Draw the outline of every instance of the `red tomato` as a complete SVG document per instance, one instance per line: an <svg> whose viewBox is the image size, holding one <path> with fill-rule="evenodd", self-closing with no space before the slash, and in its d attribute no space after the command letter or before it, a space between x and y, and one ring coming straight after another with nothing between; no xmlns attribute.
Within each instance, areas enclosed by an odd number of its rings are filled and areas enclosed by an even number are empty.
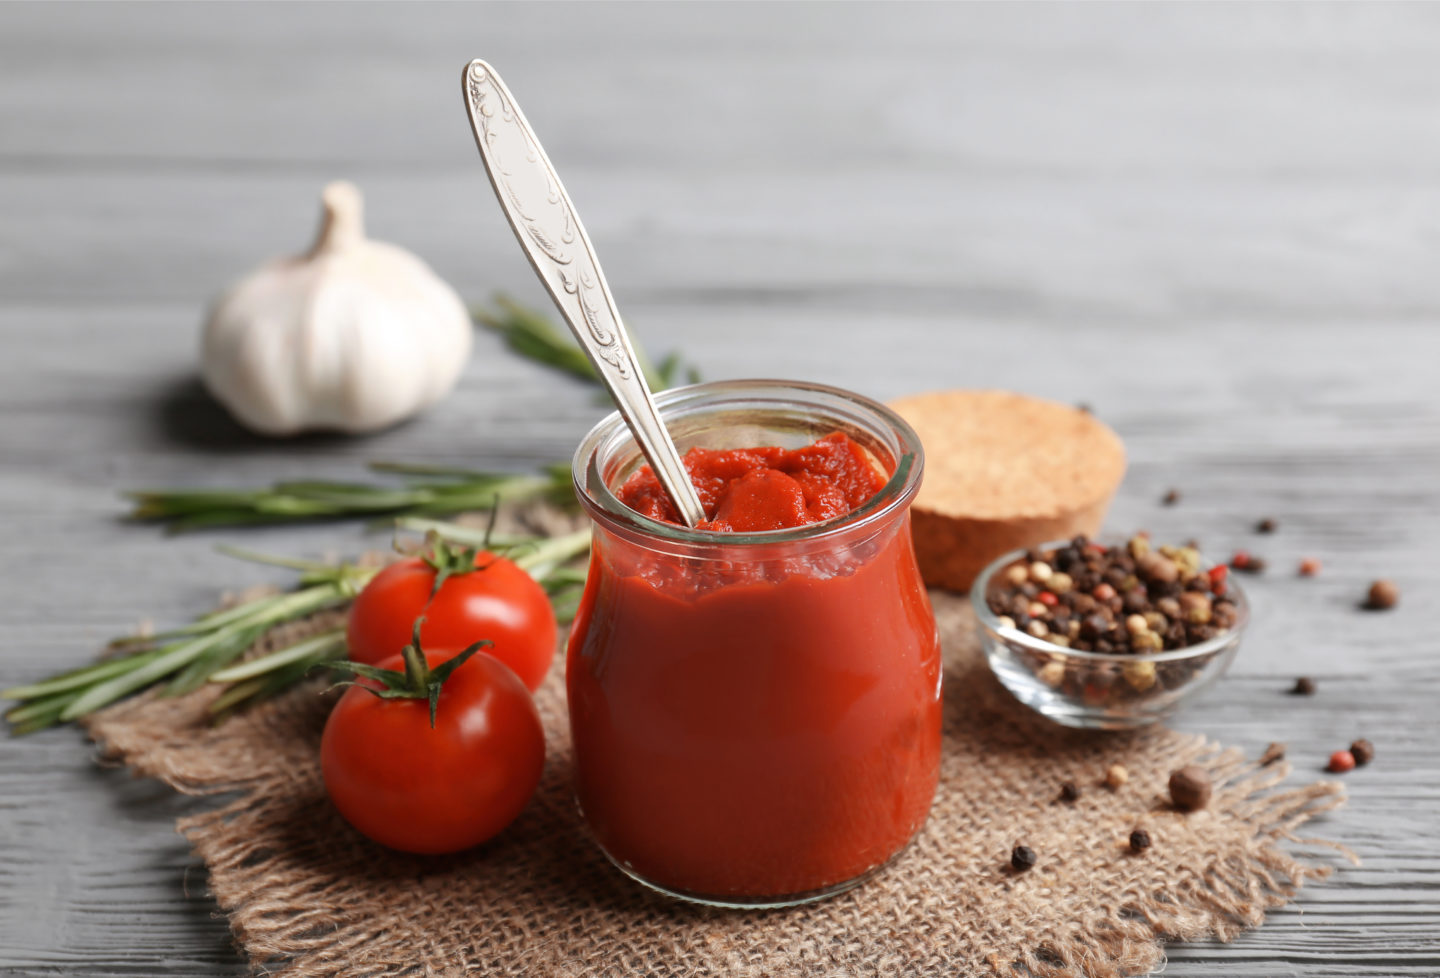
<svg viewBox="0 0 1440 978"><path fill-rule="evenodd" d="M427 854L457 852L493 838L521 813L537 787L544 765L544 736L539 716L527 688L506 665L482 652L457 668L441 687L433 729L427 699L382 699L360 686L349 688L328 718L320 747L325 786L334 805L352 826L376 842L403 851ZM454 650L425 653L432 668L454 656ZM404 672L402 657L395 656L380 667Z"/></svg>
<svg viewBox="0 0 1440 978"><path fill-rule="evenodd" d="M474 571L450 575L433 595L437 570L419 556L402 560L380 571L356 597L347 623L347 640L350 660L373 665L399 653L411 641L415 619L424 616L420 640L424 648L459 650L484 639L492 643L486 652L508 665L531 691L538 688L546 675L556 652L558 630L554 613L546 593L532 577L510 560L482 551L476 558Z"/></svg>

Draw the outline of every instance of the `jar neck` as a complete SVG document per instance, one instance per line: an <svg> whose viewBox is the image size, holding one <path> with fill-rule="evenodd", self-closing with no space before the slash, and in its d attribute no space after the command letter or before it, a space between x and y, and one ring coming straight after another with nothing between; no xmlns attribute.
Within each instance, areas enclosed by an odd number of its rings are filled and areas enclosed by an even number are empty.
<svg viewBox="0 0 1440 978"><path fill-rule="evenodd" d="M793 555L850 547L894 528L907 512L923 476L923 453L917 436L905 421L883 404L839 388L795 382L758 380L709 383L666 391L655 398L662 418L682 453L692 447L724 449L770 446L801 447L838 430L856 442L888 478L882 489L853 511L826 521L788 529L751 533L716 533L655 521L621 503L615 491L644 461L618 412L601 421L582 441L571 469L579 500L603 533L658 551L684 556L729 559L759 559L778 553Z"/></svg>

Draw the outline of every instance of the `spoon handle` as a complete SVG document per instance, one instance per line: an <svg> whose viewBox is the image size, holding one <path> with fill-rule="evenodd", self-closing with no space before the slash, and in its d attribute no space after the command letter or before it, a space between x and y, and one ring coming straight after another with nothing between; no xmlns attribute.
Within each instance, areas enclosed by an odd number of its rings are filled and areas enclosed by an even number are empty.
<svg viewBox="0 0 1440 978"><path fill-rule="evenodd" d="M523 251L605 384L659 480L688 526L694 526L705 519L704 511L675 446L661 420L588 236L557 174L509 90L491 66L478 59L468 63L463 75L463 88L476 143L498 199Z"/></svg>

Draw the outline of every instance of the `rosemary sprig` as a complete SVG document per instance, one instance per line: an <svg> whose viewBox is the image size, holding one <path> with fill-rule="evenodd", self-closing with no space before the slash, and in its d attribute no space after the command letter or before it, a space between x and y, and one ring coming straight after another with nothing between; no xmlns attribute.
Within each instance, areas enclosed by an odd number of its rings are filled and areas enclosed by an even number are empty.
<svg viewBox="0 0 1440 978"><path fill-rule="evenodd" d="M232 556L299 570L299 589L256 598L233 607L204 615L189 624L157 634L123 636L110 643L116 655L35 683L0 691L0 699L20 701L5 714L14 734L23 734L80 718L146 688L162 686L164 695L182 695L210 681L229 685L209 709L218 716L293 686L317 666L340 659L345 653L343 630L328 631L262 657L238 664L234 662L274 627L346 605L380 569L348 563L333 564L272 557L232 548L221 548ZM564 565L589 550L590 532L586 529L554 538L490 537L489 548L505 552L554 596L573 592L577 571ZM460 545L485 543L468 528L427 520L424 529Z"/></svg>
<svg viewBox="0 0 1440 978"><path fill-rule="evenodd" d="M289 523L325 519L386 517L405 514L435 516L490 509L501 501L508 503L544 497L557 502L568 502L572 497L568 467L551 466L539 475L512 475L379 461L369 466L373 471L410 477L403 486L311 481L282 481L264 489L150 489L125 494L135 502L130 519L166 523L172 533L219 526Z"/></svg>
<svg viewBox="0 0 1440 978"><path fill-rule="evenodd" d="M159 655L137 664L135 668L84 688L82 692L58 714L58 721L72 721L159 682L170 681L167 693L177 695L199 687L216 671L227 666L272 627L347 603L378 570L347 564L336 565L331 580L303 587L299 590L256 600L246 615L148 651L159 651ZM9 699L23 698L10 689L0 696ZM188 668L197 663L204 663L195 669Z"/></svg>
<svg viewBox="0 0 1440 978"><path fill-rule="evenodd" d="M599 376L587 357L570 336L539 312L521 305L502 294L494 298L494 308L476 308L471 311L473 320L501 335L511 350L528 359L592 383L599 383ZM654 366L632 337L637 360L652 391L668 389L680 382L697 383L701 376L695 367L685 364L677 353L672 352Z"/></svg>

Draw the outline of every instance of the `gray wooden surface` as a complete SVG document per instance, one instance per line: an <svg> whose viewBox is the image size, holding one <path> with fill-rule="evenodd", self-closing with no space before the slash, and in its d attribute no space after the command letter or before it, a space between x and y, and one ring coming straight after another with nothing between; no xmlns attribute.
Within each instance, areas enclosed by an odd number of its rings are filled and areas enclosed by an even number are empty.
<svg viewBox="0 0 1440 978"><path fill-rule="evenodd" d="M1133 462L1109 525L1256 549L1274 569L1252 585L1257 620L1231 676L1181 724L1251 750L1288 740L1302 780L1316 777L1327 753L1364 734L1378 745L1377 763L1348 777L1349 806L1313 827L1363 857L1236 942L1172 947L1167 973L1179 976L1440 975L1440 634L1433 597L1440 575L1440 6L305 6L105 6L0 4L0 375L0 685L81 663L140 618L176 623L209 607L221 590L272 576L213 553L217 539L292 553L349 552L363 545L352 526L172 538L118 521L118 490L154 484L253 484L288 475L351 477L371 457L515 467L566 456L598 413L591 392L507 357L484 336L458 391L422 420L371 438L264 442L241 434L195 389L196 331L209 295L262 258L306 243L323 182L346 175L367 191L371 231L417 250L465 294L541 298L485 184L457 94L460 65L482 55L506 73L582 210L624 311L654 353L680 346L713 377L771 374L835 382L881 397L931 388L988 385L1089 403L1125 437ZM0 974L237 975L244 971L172 818L196 804L92 762L93 749L72 729L0 744ZM1386 615L1354 608L1369 579L1383 574L1401 582L1404 604ZM1303 672L1321 683L1313 700L1282 693ZM1326 562L1316 581L1292 577L1302 554ZM1249 524L1266 514L1281 522L1275 537L1254 537ZM1170 485L1186 494L1173 510L1156 502Z"/></svg>

